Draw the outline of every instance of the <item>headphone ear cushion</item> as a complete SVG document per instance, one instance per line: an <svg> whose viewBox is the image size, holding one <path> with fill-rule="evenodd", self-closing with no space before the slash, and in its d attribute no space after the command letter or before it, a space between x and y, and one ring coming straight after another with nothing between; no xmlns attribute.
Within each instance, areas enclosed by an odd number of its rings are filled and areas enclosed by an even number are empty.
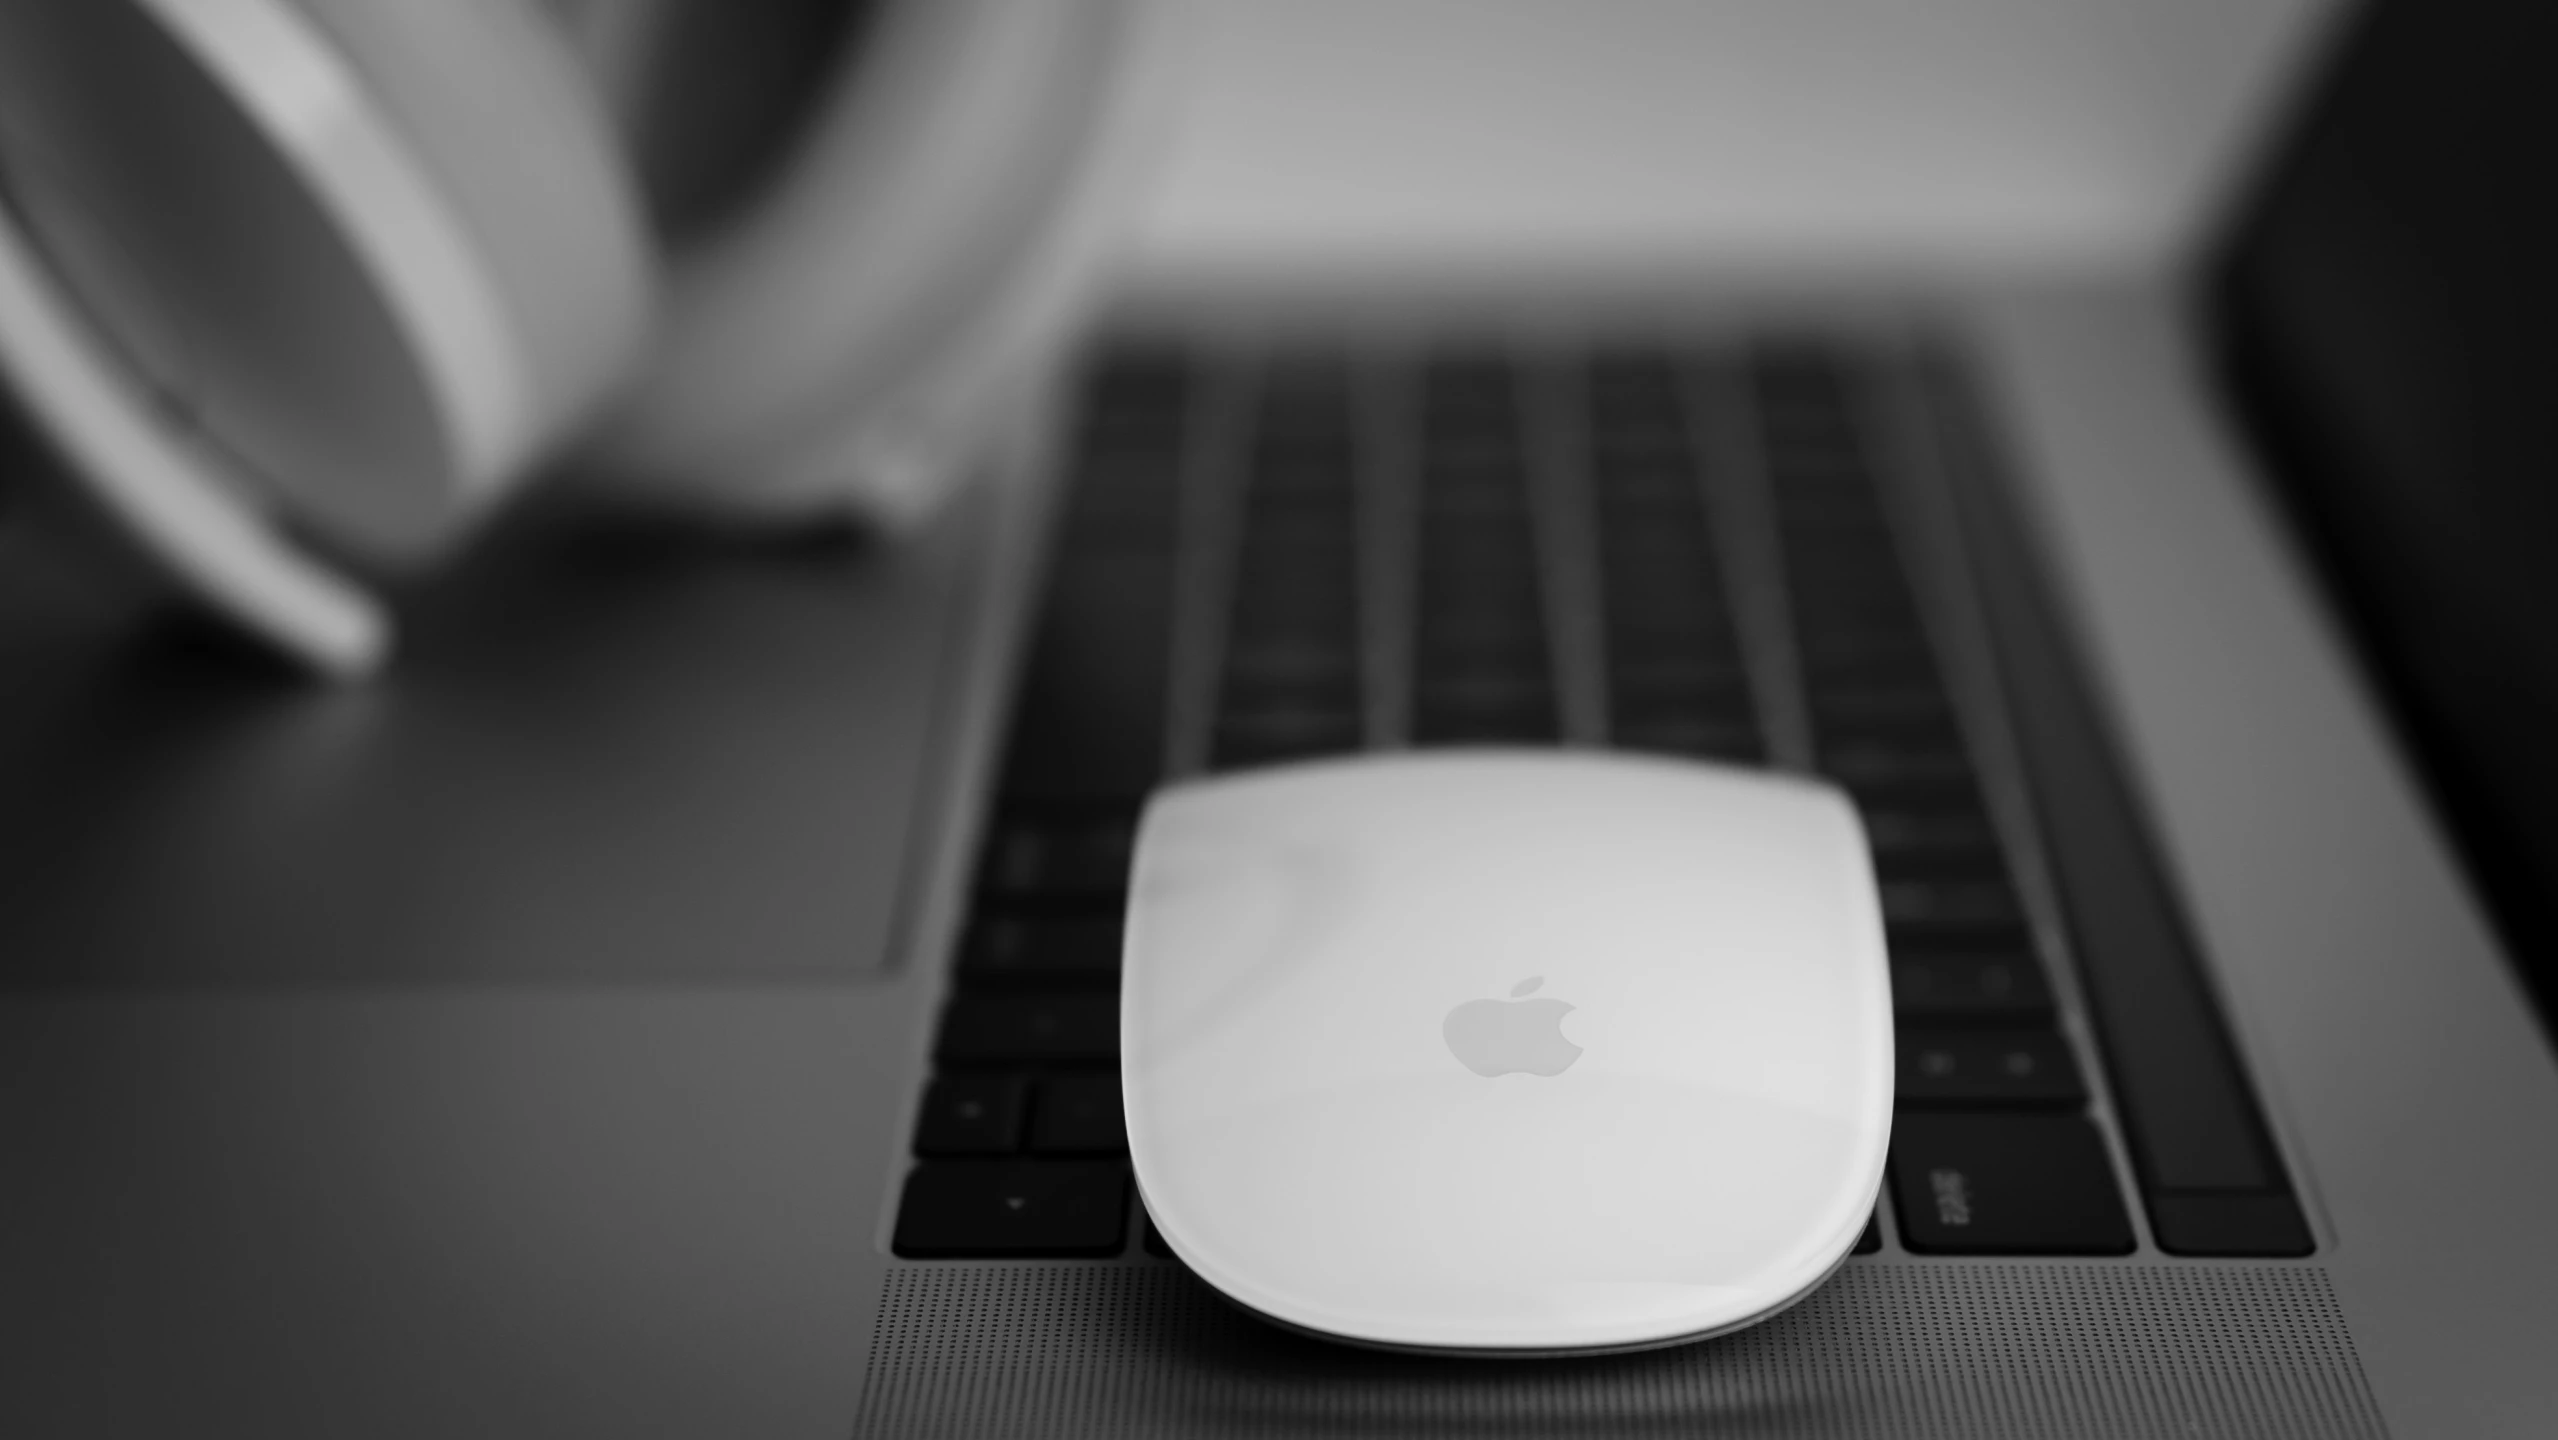
<svg viewBox="0 0 2558 1440"><path fill-rule="evenodd" d="M519 466L531 464L583 425L633 370L654 331L659 271L656 249L609 113L553 17L529 0L294 0L336 41L424 162L471 234L504 301L509 328L521 350L535 428Z"/></svg>
<svg viewBox="0 0 2558 1440"><path fill-rule="evenodd" d="M875 16L769 192L722 228L672 254L660 344L650 368L609 418L587 458L608 478L704 503L765 511L844 501L867 477L809 472L863 453L862 434L908 428L925 378L951 368L950 346L984 337L986 307L1019 303L1013 278L1051 245L1061 214L1083 199L1081 179L1115 102L1115 78L1137 26L1128 0L923 0Z"/></svg>
<svg viewBox="0 0 2558 1440"><path fill-rule="evenodd" d="M0 179L60 292L123 361L135 397L246 482L243 495L368 558L400 562L433 554L588 412L633 362L650 322L654 258L607 128L558 37L520 0L5 0L0 12Z"/></svg>

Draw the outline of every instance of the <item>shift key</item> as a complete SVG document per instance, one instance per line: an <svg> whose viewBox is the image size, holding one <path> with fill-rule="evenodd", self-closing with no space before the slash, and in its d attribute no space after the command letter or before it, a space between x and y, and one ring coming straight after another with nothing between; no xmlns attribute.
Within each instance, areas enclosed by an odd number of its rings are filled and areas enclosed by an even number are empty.
<svg viewBox="0 0 2558 1440"><path fill-rule="evenodd" d="M2133 1238L2111 1163L2094 1125L2076 1115L1994 1114L1932 1115L1904 1113L1895 1119L1890 1167L1906 1246L1920 1253L2021 1255L2124 1254L2133 1249Z"/></svg>

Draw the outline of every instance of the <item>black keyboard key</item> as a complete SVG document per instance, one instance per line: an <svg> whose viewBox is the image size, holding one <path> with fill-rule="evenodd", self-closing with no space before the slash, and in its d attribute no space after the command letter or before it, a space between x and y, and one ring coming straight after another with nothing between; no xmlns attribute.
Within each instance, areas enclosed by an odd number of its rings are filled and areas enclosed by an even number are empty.
<svg viewBox="0 0 2558 1440"><path fill-rule="evenodd" d="M1798 565L1796 576L1799 600L1795 614L1807 673L1824 678L1816 691L1843 686L1844 678L1862 669L1926 677L1924 683L1934 683L1934 656L1923 634L1897 597L1890 608L1870 602L1853 604L1821 603L1818 586L1826 577L1819 569L1808 574ZM1854 570L1884 561L1888 553L1878 548L1872 556L1854 557Z"/></svg>
<svg viewBox="0 0 2558 1440"><path fill-rule="evenodd" d="M1875 852L1948 853L1993 851L1998 843L1996 830L1983 811L1975 805L1932 806L1903 806L1871 804L1859 807L1868 839Z"/></svg>
<svg viewBox="0 0 2558 1440"><path fill-rule="evenodd" d="M2109 1160L2094 1125L2079 1116L2027 1114L1901 1114L1895 1120L1890 1167L1905 1245L1920 1253L1994 1255L2125 1254L2133 1249L2133 1237Z"/></svg>
<svg viewBox="0 0 2558 1440"><path fill-rule="evenodd" d="M1870 1217L1851 1253L1858 1255L1869 1255L1879 1253L1881 1246L1878 1221Z"/></svg>
<svg viewBox="0 0 2558 1440"><path fill-rule="evenodd" d="M1683 721L1703 716L1730 721L1755 721L1755 710L1735 665L1711 663L1705 656L1644 660L1612 647L1608 653L1610 707L1613 714L1631 723L1656 718Z"/></svg>
<svg viewBox="0 0 2558 1440"><path fill-rule="evenodd" d="M1830 581L1824 588L1801 587L1795 613L1807 659L1829 658L1844 664L1864 658L1885 665L1933 661L1933 652L1906 593L1897 590L1842 594L1840 580L1833 580L1820 569L1797 580ZM1889 553L1878 543L1870 555L1857 555L1839 578L1888 561Z"/></svg>
<svg viewBox="0 0 2558 1440"><path fill-rule="evenodd" d="M999 821L986 847L980 885L991 897L1011 901L1070 900L1113 900L1125 893L1134 845L1134 821L1116 816L1097 818L1009 818Z"/></svg>
<svg viewBox="0 0 2558 1440"><path fill-rule="evenodd" d="M1824 733L1843 735L1890 733L1905 727L1922 727L1941 733L1950 732L1954 724L1952 708L1940 689L1930 683L1912 687L1832 687L1809 699L1814 720Z"/></svg>
<svg viewBox="0 0 2558 1440"><path fill-rule="evenodd" d="M1541 671L1477 666L1463 669L1448 669L1423 675L1416 686L1416 704L1467 712L1501 712L1532 709L1541 711L1551 709L1553 697L1550 681Z"/></svg>
<svg viewBox="0 0 2558 1440"><path fill-rule="evenodd" d="M1904 775L1892 777L1871 777L1839 780L1839 784L1851 794L1863 812L1917 812L1940 813L1977 812L1982 809L1980 793L1975 780L1967 775L1945 775L1931 776Z"/></svg>
<svg viewBox="0 0 2558 1440"><path fill-rule="evenodd" d="M1060 986L1072 988L1115 985L1122 962L1122 918L1114 914L1105 916L984 916L973 922L962 951L961 977L968 986Z"/></svg>
<svg viewBox="0 0 2558 1440"><path fill-rule="evenodd" d="M1896 1016L1903 1024L2018 1023L2050 1016L2054 1004L2040 967L2027 951L2005 953L1896 955L1891 965Z"/></svg>
<svg viewBox="0 0 2558 1440"><path fill-rule="evenodd" d="M1009 1258L1108 1255L1119 1251L1124 1233L1128 1180L1121 1162L941 1161L922 1164L907 1177L892 1247L898 1255L913 1258Z"/></svg>
<svg viewBox="0 0 2558 1440"><path fill-rule="evenodd" d="M1630 714L1664 714L1683 717L1705 712L1747 718L1755 713L1750 691L1732 651L1720 640L1709 638L1659 651L1622 633L1612 633L1603 639L1607 686L1613 709Z"/></svg>
<svg viewBox="0 0 2558 1440"><path fill-rule="evenodd" d="M1672 755L1734 763L1754 763L1764 758L1764 751L1756 726L1746 722L1684 721L1662 718L1633 721L1617 720L1612 727L1612 742L1620 748L1646 753Z"/></svg>
<svg viewBox="0 0 2558 1440"><path fill-rule="evenodd" d="M1350 693L1358 682L1357 653L1348 636L1268 637L1229 635L1224 684L1228 694L1257 694Z"/></svg>
<svg viewBox="0 0 2558 1440"><path fill-rule="evenodd" d="M1177 542L1177 502L1184 465L1177 443L1159 448L1097 456L1075 466L1077 489L1084 492L1060 519L1057 536L1062 548L1081 559L1112 555L1150 561L1171 553ZM1095 498L1088 489L1107 489L1110 498Z"/></svg>
<svg viewBox="0 0 2558 1440"><path fill-rule="evenodd" d="M1356 534L1351 514L1272 513L1262 506L1247 515L1240 531L1231 595L1236 610L1235 631L1244 637L1279 630L1307 630L1346 643L1356 616Z"/></svg>
<svg viewBox="0 0 2558 1440"><path fill-rule="evenodd" d="M1173 1252L1149 1214L1142 1219L1144 1253L1161 1258L1173 1258Z"/></svg>
<svg viewBox="0 0 2558 1440"><path fill-rule="evenodd" d="M1644 615L1622 614L1613 616L1604 628L1606 651L1612 659L1642 663L1684 660L1696 665L1711 662L1734 663L1733 641L1708 614L1664 608Z"/></svg>
<svg viewBox="0 0 2558 1440"><path fill-rule="evenodd" d="M2294 1257L2312 1254L2314 1244L2298 1202L2287 1193L2191 1192L2154 1194L2149 1197L2149 1214L2159 1247L2172 1254L2213 1257Z"/></svg>
<svg viewBox="0 0 2558 1440"><path fill-rule="evenodd" d="M1988 930L2021 932L2023 917L2020 903L2002 875L1961 880L1934 879L1914 880L1885 878L1878 891L1885 922L1897 933Z"/></svg>
<svg viewBox="0 0 2558 1440"><path fill-rule="evenodd" d="M1359 749L1363 738L1362 718L1348 709L1307 707L1221 715L1215 724L1211 752L1212 763L1221 768L1336 755Z"/></svg>
<svg viewBox="0 0 2558 1440"><path fill-rule="evenodd" d="M1831 766L1877 763L1888 757L1951 757L1959 760L1970 752L1966 740L1948 716L1940 714L1882 718L1857 713L1853 708L1839 709L1816 698L1811 705L1812 720L1821 738L1824 757Z"/></svg>
<svg viewBox="0 0 2558 1440"><path fill-rule="evenodd" d="M1541 642L1544 615L1535 590L1534 553L1523 527L1496 527L1476 533L1440 533L1425 537L1424 572L1417 592L1419 639L1427 647L1466 651L1494 645Z"/></svg>
<svg viewBox="0 0 2558 1440"><path fill-rule="evenodd" d="M1224 713L1311 704L1358 710L1362 680L1355 637L1346 618L1334 629L1236 628L1229 630L1227 664L1217 690L1217 708Z"/></svg>
<svg viewBox="0 0 2558 1440"><path fill-rule="evenodd" d="M1898 882L2005 886L2008 871L1998 851L1990 848L1926 848L1874 846L1872 856L1878 880L1887 884Z"/></svg>
<svg viewBox="0 0 2558 1440"><path fill-rule="evenodd" d="M1919 744L1885 744L1866 739L1842 744L1836 737L1824 737L1821 759L1822 772L1843 786L1883 792L1898 787L1968 781L1973 773L1968 758L1959 750Z"/></svg>
<svg viewBox="0 0 2558 1440"><path fill-rule="evenodd" d="M1503 741L1533 743L1559 739L1560 721L1552 682L1544 666L1541 648L1504 661L1443 659L1424 648L1420 654L1412 697L1411 738L1422 744Z"/></svg>
<svg viewBox="0 0 2558 1440"><path fill-rule="evenodd" d="M1917 652L1842 651L1827 649L1805 652L1800 664L1816 713L1820 697L1830 689L1863 689L1873 687L1908 687L1936 684L1937 676L1932 658Z"/></svg>
<svg viewBox="0 0 2558 1440"><path fill-rule="evenodd" d="M1171 599L1175 567L1170 556L1078 556L1062 555L1045 596L1012 724L1000 791L1006 801L1026 805L1096 803L1135 807L1161 777L1166 762L1165 717L1171 646Z"/></svg>
<svg viewBox="0 0 2558 1440"><path fill-rule="evenodd" d="M1906 913L1897 917L1886 912L1887 939L1894 957L1910 959L1948 955L2031 955L2034 948L2029 932L2018 922L1980 922L1950 918L1933 918Z"/></svg>
<svg viewBox="0 0 2558 1440"><path fill-rule="evenodd" d="M1032 1098L1029 1149L1033 1154L1122 1154L1128 1149L1119 1078L1115 1075L1074 1075L1052 1077L1038 1083Z"/></svg>
<svg viewBox="0 0 2558 1440"><path fill-rule="evenodd" d="M2076 1107L2087 1099L2084 1085L2065 1039L2052 1031L1902 1031L1896 1038L1897 1081L1895 1102L1905 1107L2020 1108Z"/></svg>
<svg viewBox="0 0 2558 1440"><path fill-rule="evenodd" d="M1168 337L1131 334L1113 337L1096 346L1084 365L1081 378L1087 417L1155 416L1178 415L1192 383L1192 363L1184 348Z"/></svg>
<svg viewBox="0 0 2558 1440"><path fill-rule="evenodd" d="M1433 352L1422 364L1421 374L1423 402L1429 413L1489 411L1506 417L1513 383L1513 370L1509 357L1500 349L1474 343L1453 343Z"/></svg>
<svg viewBox="0 0 2558 1440"><path fill-rule="evenodd" d="M1118 1058L1118 998L1114 995L1092 994L1035 995L967 994L954 999L945 1014L937 1055L943 1062L962 1065L1104 1062Z"/></svg>
<svg viewBox="0 0 2558 1440"><path fill-rule="evenodd" d="M1412 742L1421 745L1534 745L1554 743L1560 739L1560 723L1552 707L1544 705L1509 708L1486 708L1416 704L1412 727Z"/></svg>
<svg viewBox="0 0 2558 1440"><path fill-rule="evenodd" d="M1462 683L1482 676L1510 683L1543 685L1546 659L1542 627L1530 616L1524 624L1512 626L1497 606L1486 604L1440 624L1425 618L1412 646L1418 684Z"/></svg>
<svg viewBox="0 0 2558 1440"><path fill-rule="evenodd" d="M1666 666L1646 666L1638 679L1628 679L1621 670L1611 676L1608 688L1611 714L1623 723L1636 724L1658 721L1677 724L1708 720L1720 723L1755 724L1756 716L1747 691L1717 671L1700 665L1676 676L1666 673Z"/></svg>
<svg viewBox="0 0 2558 1440"><path fill-rule="evenodd" d="M1273 584L1248 573L1239 578L1240 589L1235 593L1231 641L1240 645L1267 643L1320 643L1347 650L1355 645L1356 604L1343 577L1340 583L1324 584L1325 576L1310 574L1293 575L1286 584Z"/></svg>
<svg viewBox="0 0 2558 1440"><path fill-rule="evenodd" d="M1297 674L1286 674L1273 667L1246 669L1230 661L1218 696L1218 712L1226 716L1266 711L1317 708L1354 712L1360 710L1360 681L1354 656L1346 642L1337 648L1337 657L1323 671L1305 663ZM1310 638L1289 637L1290 646L1306 662L1320 652ZM1238 636L1235 643L1247 643Z"/></svg>
<svg viewBox="0 0 2558 1440"><path fill-rule="evenodd" d="M1026 1082L1022 1076L995 1074L959 1074L940 1077L931 1082L919 1120L914 1147L918 1154L929 1156L991 1155L1011 1154L1018 1148L1025 1109Z"/></svg>

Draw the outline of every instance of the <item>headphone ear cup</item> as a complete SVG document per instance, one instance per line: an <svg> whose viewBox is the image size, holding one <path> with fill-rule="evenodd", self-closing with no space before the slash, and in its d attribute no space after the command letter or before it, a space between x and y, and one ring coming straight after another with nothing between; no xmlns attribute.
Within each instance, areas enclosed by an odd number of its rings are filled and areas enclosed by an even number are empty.
<svg viewBox="0 0 2558 1440"><path fill-rule="evenodd" d="M295 0L339 45L433 176L485 261L521 359L528 430L506 473L485 479L481 505L524 475L586 423L636 368L655 330L659 260L611 115L553 16L532 0Z"/></svg>
<svg viewBox="0 0 2558 1440"><path fill-rule="evenodd" d="M10 202L60 290L129 367L132 391L158 405L149 423L186 431L279 516L368 559L393 563L431 556L590 410L637 356L654 299L654 261L609 133L565 47L521 0L9 0L0 24L0 115Z"/></svg>
<svg viewBox="0 0 2558 1440"><path fill-rule="evenodd" d="M351 543L388 552L409 546L437 528L455 484L504 463L523 429L515 349L484 267L432 181L327 38L282 0L14 0L0 32L0 101L10 202L67 308L82 315L129 368L132 391L156 402L158 423L192 430L254 479L259 495Z"/></svg>
<svg viewBox="0 0 2558 1440"><path fill-rule="evenodd" d="M952 351L1020 331L985 323L990 306L1039 311L1062 328L1068 307L1046 302L1023 309L1020 276L1036 271L1047 283L1094 267L1049 264L1064 217L1078 209L1099 143L1119 99L1116 78L1137 26L1129 0L928 0L897 5L870 20L866 44L849 55L772 187L725 226L671 254L660 344L650 367L611 414L584 458L599 477L700 506L770 514L825 506L871 512L906 504L880 498L864 456L909 458L932 378L958 370Z"/></svg>

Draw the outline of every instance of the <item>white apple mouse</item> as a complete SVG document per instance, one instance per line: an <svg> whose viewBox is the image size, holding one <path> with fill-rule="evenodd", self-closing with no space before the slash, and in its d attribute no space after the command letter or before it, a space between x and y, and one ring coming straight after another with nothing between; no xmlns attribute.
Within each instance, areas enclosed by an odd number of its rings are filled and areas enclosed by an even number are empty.
<svg viewBox="0 0 2558 1440"><path fill-rule="evenodd" d="M1130 1150L1144 1202L1172 1251L1231 1300L1287 1327L1368 1346L1449 1353L1578 1354L1665 1346L1750 1326L1805 1298L1846 1258L1874 1207L1886 1161L1894 1078L1889 982L1877 894L1856 812L1840 792L1813 782L1719 766L1561 751L1436 751L1320 762L1177 784L1157 794L1139 827L1125 945L1121 1059Z"/></svg>

